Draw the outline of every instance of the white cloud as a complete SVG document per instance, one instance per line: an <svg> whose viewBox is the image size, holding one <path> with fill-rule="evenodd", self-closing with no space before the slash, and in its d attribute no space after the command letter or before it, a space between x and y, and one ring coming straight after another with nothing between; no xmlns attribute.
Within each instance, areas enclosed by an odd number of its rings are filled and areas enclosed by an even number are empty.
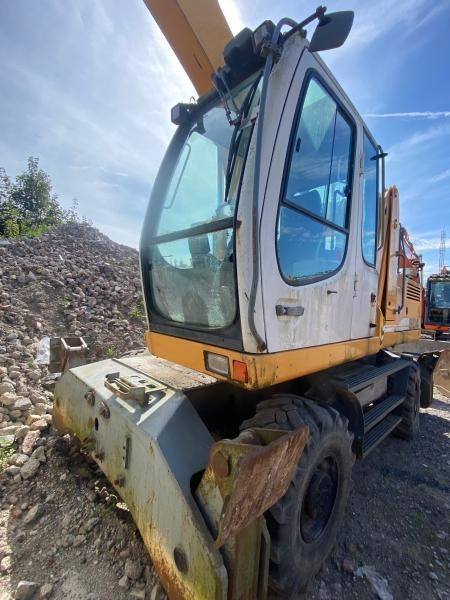
<svg viewBox="0 0 450 600"><path fill-rule="evenodd" d="M431 176L430 182L433 183L437 183L449 178L450 178L450 168L449 168L440 173L439 174L432 177Z"/></svg>
<svg viewBox="0 0 450 600"><path fill-rule="evenodd" d="M439 250L441 242L441 239L437 237L433 238L411 238L415 249L417 252L421 252L435 250Z"/></svg>
<svg viewBox="0 0 450 600"><path fill-rule="evenodd" d="M388 151L388 161L403 161L405 157L418 152L423 153L426 144L431 143L435 144L438 139L443 137L450 136L450 124L446 124L439 127L430 127L422 131L413 134L390 147Z"/></svg>
<svg viewBox="0 0 450 600"><path fill-rule="evenodd" d="M415 118L436 119L444 117L445 118L450 118L450 111L437 111L433 112L429 111L425 111L423 112L405 112L383 113L372 113L363 115L364 118Z"/></svg>

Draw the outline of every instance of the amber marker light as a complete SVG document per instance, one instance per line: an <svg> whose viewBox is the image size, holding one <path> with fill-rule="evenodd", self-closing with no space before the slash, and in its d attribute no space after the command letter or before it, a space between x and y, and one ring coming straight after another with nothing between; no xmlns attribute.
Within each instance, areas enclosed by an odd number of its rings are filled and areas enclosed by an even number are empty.
<svg viewBox="0 0 450 600"><path fill-rule="evenodd" d="M246 363L239 361L233 360L233 371L232 378L237 381L244 383L248 383L248 374L247 367Z"/></svg>

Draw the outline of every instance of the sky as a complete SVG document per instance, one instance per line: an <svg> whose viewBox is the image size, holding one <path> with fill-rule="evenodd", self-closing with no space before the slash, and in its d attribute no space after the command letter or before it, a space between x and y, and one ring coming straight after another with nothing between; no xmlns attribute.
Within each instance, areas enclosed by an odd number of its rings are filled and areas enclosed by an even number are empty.
<svg viewBox="0 0 450 600"><path fill-rule="evenodd" d="M157 170L174 129L170 121L170 107L195 95L194 89L142 0L13 0L0 0L0 164L12 178L25 169L28 155L37 156L43 169L49 174L62 205L67 208L76 196L80 211L113 240L137 247L142 221ZM390 0L337 0L328 2L328 10L355 10L354 26L344 47L321 54L367 123L377 142L387 151L387 184L395 183L400 191L402 223L406 226L418 252L423 254L427 274L437 271L441 230L446 226L448 239L447 264L450 258L450 0L403 0L395 3ZM234 35L245 26L253 28L267 18L275 22L286 15L298 21L314 11L318 1L219 0Z"/></svg>

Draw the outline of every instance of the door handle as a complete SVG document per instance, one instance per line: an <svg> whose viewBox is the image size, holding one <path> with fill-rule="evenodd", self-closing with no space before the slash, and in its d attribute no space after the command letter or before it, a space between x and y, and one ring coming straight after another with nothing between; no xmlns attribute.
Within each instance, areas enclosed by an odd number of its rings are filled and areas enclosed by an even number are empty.
<svg viewBox="0 0 450 600"><path fill-rule="evenodd" d="M277 316L302 316L304 313L304 307L299 305L285 305L277 304L275 308L276 308L276 312Z"/></svg>

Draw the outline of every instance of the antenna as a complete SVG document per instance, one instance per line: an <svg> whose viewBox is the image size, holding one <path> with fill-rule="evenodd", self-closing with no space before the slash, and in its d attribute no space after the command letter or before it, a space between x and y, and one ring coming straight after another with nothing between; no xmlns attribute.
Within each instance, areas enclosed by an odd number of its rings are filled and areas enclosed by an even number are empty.
<svg viewBox="0 0 450 600"><path fill-rule="evenodd" d="M446 231L444 227L441 232L441 237L439 255L439 273L443 272L445 268L445 263L446 241Z"/></svg>

